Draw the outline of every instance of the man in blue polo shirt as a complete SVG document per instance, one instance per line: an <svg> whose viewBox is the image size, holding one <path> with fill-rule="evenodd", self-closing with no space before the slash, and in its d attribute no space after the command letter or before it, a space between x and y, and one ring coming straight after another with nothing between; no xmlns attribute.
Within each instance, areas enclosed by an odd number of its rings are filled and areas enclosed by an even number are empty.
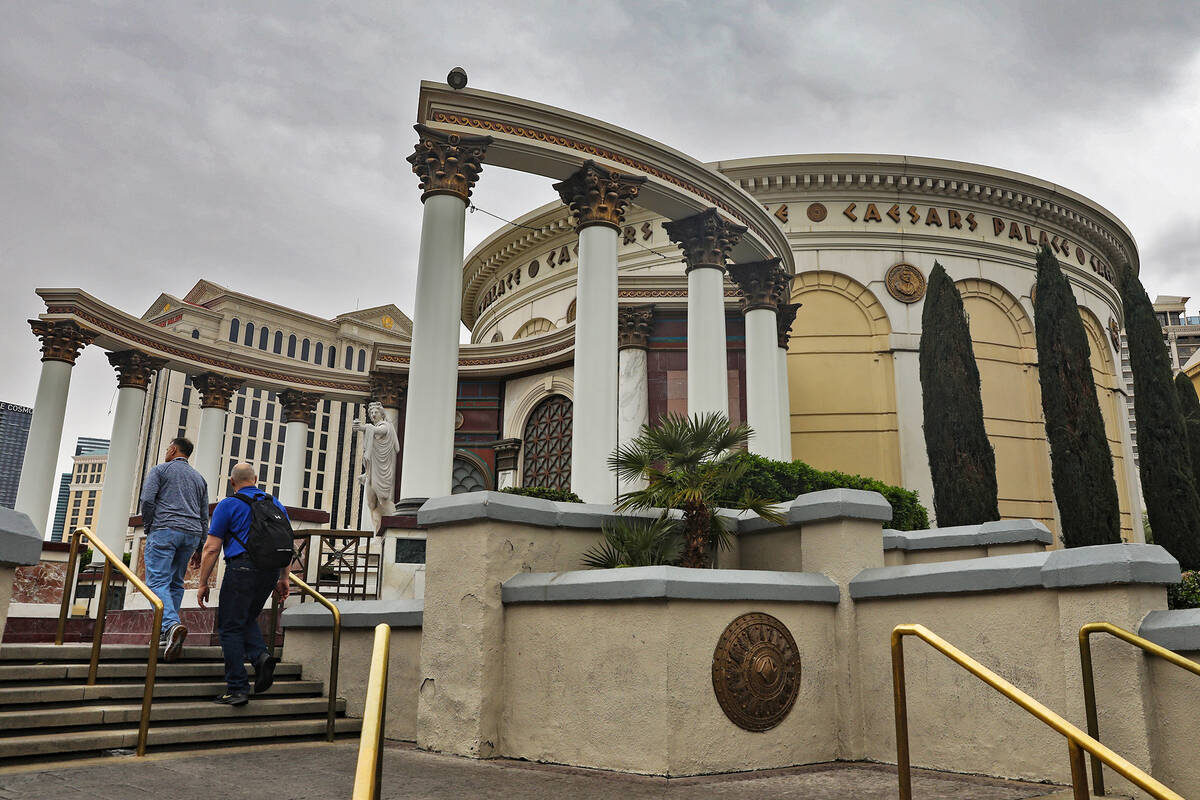
<svg viewBox="0 0 1200 800"><path fill-rule="evenodd" d="M250 505L237 497L231 496L222 500L215 508L202 556L197 597L201 607L206 607L210 589L209 581L223 547L226 563L218 604L218 629L225 665L226 693L214 699L215 703L239 706L248 703L250 684L244 662L249 659L255 668L254 693L264 693L272 684L276 659L268 652L257 619L273 590L283 599L288 595L287 569L261 569L253 563L245 547L251 524ZM233 468L230 479L235 494L252 501L268 496L257 487L258 478L254 467L246 463L237 463ZM277 499L270 499L286 518L286 509Z"/></svg>

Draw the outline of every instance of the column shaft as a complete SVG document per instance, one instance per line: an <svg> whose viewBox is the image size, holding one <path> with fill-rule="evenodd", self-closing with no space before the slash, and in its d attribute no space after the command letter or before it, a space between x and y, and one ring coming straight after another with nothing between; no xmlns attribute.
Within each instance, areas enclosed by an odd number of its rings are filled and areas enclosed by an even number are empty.
<svg viewBox="0 0 1200 800"><path fill-rule="evenodd" d="M571 474L572 490L588 503L611 503L616 495L615 475L608 469L607 460L617 443L618 376L617 331L617 230L606 225L590 225L579 231L579 260L577 294Z"/></svg>
<svg viewBox="0 0 1200 800"><path fill-rule="evenodd" d="M649 421L648 400L647 350L634 347L628 347L619 350L619 389L618 442L622 447L632 441ZM634 483L619 483L618 488L619 492L626 492L639 487L642 481Z"/></svg>
<svg viewBox="0 0 1200 800"><path fill-rule="evenodd" d="M54 476L57 463L73 364L57 360L44 360L42 366L14 509L26 513L44 535L47 526L51 496L55 483Z"/></svg>
<svg viewBox="0 0 1200 800"><path fill-rule="evenodd" d="M749 451L773 459L781 458L780 443L779 383L777 373L778 365L777 326L775 310L766 308L753 308L745 314L747 421L755 432L748 444Z"/></svg>
<svg viewBox="0 0 1200 800"><path fill-rule="evenodd" d="M95 532L104 544L120 556L124 551L129 518L135 492L140 492L140 487L134 486L138 455L137 448L147 389L133 386L121 386L118 391L105 476L104 490L97 516Z"/></svg>
<svg viewBox="0 0 1200 800"><path fill-rule="evenodd" d="M466 200L450 194L435 194L425 199L420 243L402 462L401 493L402 498L425 498L446 495L451 491L461 300L461 292Z"/></svg>
<svg viewBox="0 0 1200 800"><path fill-rule="evenodd" d="M302 505L303 478L305 468L309 423L305 421L293 421L286 422L286 429L279 495L278 499L286 506L297 507Z"/></svg>
<svg viewBox="0 0 1200 800"><path fill-rule="evenodd" d="M913 340L909 346L913 349L893 349L893 360L902 482L905 488L918 491L923 504L933 511L933 486L923 427L923 403L919 361L919 335L907 334ZM894 339L902 334L893 334Z"/></svg>
<svg viewBox="0 0 1200 800"><path fill-rule="evenodd" d="M222 454L226 416L226 409L217 407L206 407L201 409L198 433L195 448L194 466L204 478L207 483L210 501L214 502L222 496L226 476L222 474L221 458Z"/></svg>
<svg viewBox="0 0 1200 800"><path fill-rule="evenodd" d="M728 379L724 293L724 271L718 268L703 266L688 271L687 351L688 355L687 382L687 405L689 415L712 413L729 414Z"/></svg>
<svg viewBox="0 0 1200 800"><path fill-rule="evenodd" d="M780 416L780 442L779 459L785 461L792 461L790 396L787 357L787 349L776 347L777 366L778 408Z"/></svg>

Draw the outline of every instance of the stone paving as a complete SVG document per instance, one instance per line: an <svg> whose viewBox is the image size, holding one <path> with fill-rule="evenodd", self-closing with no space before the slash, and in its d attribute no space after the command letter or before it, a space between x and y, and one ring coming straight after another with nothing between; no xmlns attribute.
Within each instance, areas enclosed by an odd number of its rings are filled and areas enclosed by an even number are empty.
<svg viewBox="0 0 1200 800"><path fill-rule="evenodd" d="M628 800L766 797L780 800L885 799L897 797L895 769L883 765L852 763L827 764L781 770L671 780L504 760L480 761L422 752L404 744L389 744L385 750L383 797L427 800L579 798L590 800ZM358 742L345 741L332 744L298 744L154 754L142 759L124 756L0 769L0 800L176 800L334 800L351 797ZM914 796L923 800L1019 800L1024 798L1069 797L1060 786L1016 782L918 770L914 775Z"/></svg>

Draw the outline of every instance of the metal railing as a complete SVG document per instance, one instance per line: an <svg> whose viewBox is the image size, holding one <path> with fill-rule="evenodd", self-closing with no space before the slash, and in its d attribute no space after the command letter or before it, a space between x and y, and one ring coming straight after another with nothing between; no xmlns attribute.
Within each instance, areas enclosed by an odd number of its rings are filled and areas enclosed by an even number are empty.
<svg viewBox="0 0 1200 800"><path fill-rule="evenodd" d="M908 723L903 654L903 637L916 636L1067 739L1074 800L1089 800L1085 751L1157 800L1184 800L1184 798L989 669L921 625L905 624L894 627L891 636L891 644L899 789L900 800L912 800L911 770L908 731Z"/></svg>
<svg viewBox="0 0 1200 800"><path fill-rule="evenodd" d="M382 747L384 738L391 628L388 624L376 625L366 697L352 800L380 800L382 779Z"/></svg>
<svg viewBox="0 0 1200 800"><path fill-rule="evenodd" d="M137 741L137 756L145 756L151 707L156 676L160 630L163 616L163 602L97 537L88 528L77 528L71 536L68 562L55 641L55 646L63 644L68 613L75 583L75 574L81 540L86 537L90 543L105 559L93 633L91 656L86 685L96 685L102 638L106 620L108 588L114 565L132 587L146 597L153 609L153 622L150 633L145 687Z"/></svg>
<svg viewBox="0 0 1200 800"><path fill-rule="evenodd" d="M336 733L335 729L339 659L340 655L341 617L339 609L323 595L314 589L294 573L289 572L287 577L303 591L330 611L333 617L327 715L326 735L327 741L334 742ZM278 600L273 603L269 647L274 653L278 612Z"/></svg>
<svg viewBox="0 0 1200 800"><path fill-rule="evenodd" d="M1098 719L1090 640L1090 636L1095 633L1105 633L1124 641L1187 671L1200 676L1200 664L1122 628L1106 622L1094 622L1083 625L1078 634L1088 734L1094 739L1099 740ZM1091 757L1093 789L1096 795L1104 796L1105 792L1101 761L1093 753Z"/></svg>

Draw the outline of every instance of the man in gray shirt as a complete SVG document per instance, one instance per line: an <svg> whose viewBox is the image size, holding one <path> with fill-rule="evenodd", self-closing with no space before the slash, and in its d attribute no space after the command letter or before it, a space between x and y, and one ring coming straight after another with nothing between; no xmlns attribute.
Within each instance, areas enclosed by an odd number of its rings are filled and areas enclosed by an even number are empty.
<svg viewBox="0 0 1200 800"><path fill-rule="evenodd" d="M184 593L184 578L191 560L198 564L200 544L209 524L208 490L205 479L186 461L194 449L189 439L180 437L171 441L165 453L164 463L158 464L148 472L140 497L140 502L146 539L144 550L147 585L164 603L160 644L165 646L163 661L173 661L178 657L188 632L180 620L179 611Z"/></svg>

